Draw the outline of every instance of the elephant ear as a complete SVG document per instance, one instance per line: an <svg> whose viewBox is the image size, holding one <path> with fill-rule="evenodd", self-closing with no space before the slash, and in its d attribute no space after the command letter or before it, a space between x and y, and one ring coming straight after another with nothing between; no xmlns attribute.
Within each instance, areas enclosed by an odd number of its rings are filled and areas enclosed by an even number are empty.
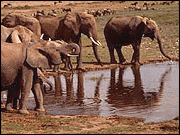
<svg viewBox="0 0 180 135"><path fill-rule="evenodd" d="M36 68L40 67L45 68L50 68L49 61L48 63L48 58L41 53L41 49L43 52L43 49L39 47L38 47L31 46L27 48L27 56L26 61L31 67Z"/></svg>
<svg viewBox="0 0 180 135"><path fill-rule="evenodd" d="M132 30L136 30L137 27L142 23L146 25L147 19L149 18L144 17L146 18L144 18L140 16L135 16L137 17L133 17L130 22L129 25Z"/></svg>
<svg viewBox="0 0 180 135"><path fill-rule="evenodd" d="M76 36L77 35L79 34L80 23L77 19L77 14L76 13L68 12L65 17L64 20L64 24L69 28L67 29L72 29L72 30Z"/></svg>
<svg viewBox="0 0 180 135"><path fill-rule="evenodd" d="M147 17L143 17L145 18L142 18L142 21L146 26L149 19Z"/></svg>

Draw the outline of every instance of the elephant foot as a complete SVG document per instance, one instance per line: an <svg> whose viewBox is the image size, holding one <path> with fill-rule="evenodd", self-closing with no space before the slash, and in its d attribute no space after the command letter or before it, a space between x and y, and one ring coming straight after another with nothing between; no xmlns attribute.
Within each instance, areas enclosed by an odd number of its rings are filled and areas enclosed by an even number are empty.
<svg viewBox="0 0 180 135"><path fill-rule="evenodd" d="M27 115L30 113L26 110L28 109L21 109L20 108L19 113Z"/></svg>
<svg viewBox="0 0 180 135"><path fill-rule="evenodd" d="M11 107L11 104L7 104L5 107L6 110L11 112L11 111L15 110Z"/></svg>
<svg viewBox="0 0 180 135"><path fill-rule="evenodd" d="M99 65L103 66L102 62L98 62Z"/></svg>
<svg viewBox="0 0 180 135"><path fill-rule="evenodd" d="M139 62L131 62L131 64L135 65L133 66L139 66L143 64Z"/></svg>
<svg viewBox="0 0 180 135"><path fill-rule="evenodd" d="M117 61L111 61L110 64L117 64Z"/></svg>
<svg viewBox="0 0 180 135"><path fill-rule="evenodd" d="M80 70L84 72L87 71L86 69L78 67L76 67L76 70Z"/></svg>
<svg viewBox="0 0 180 135"><path fill-rule="evenodd" d="M35 107L34 110L40 112L45 112L45 109L43 108L39 108Z"/></svg>
<svg viewBox="0 0 180 135"><path fill-rule="evenodd" d="M70 68L66 67L62 68L62 70L70 71Z"/></svg>
<svg viewBox="0 0 180 135"><path fill-rule="evenodd" d="M120 64L125 65L129 65L130 63L126 61L122 61L124 62L120 62Z"/></svg>
<svg viewBox="0 0 180 135"><path fill-rule="evenodd" d="M5 104L3 103L1 103L1 108L5 108Z"/></svg>

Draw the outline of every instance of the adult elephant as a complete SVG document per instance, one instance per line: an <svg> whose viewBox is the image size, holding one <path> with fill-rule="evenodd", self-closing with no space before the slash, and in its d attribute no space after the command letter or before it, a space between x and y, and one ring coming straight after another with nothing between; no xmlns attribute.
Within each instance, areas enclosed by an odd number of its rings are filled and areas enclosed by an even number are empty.
<svg viewBox="0 0 180 135"><path fill-rule="evenodd" d="M27 108L26 108L29 95L31 88L35 96L36 105L35 110L40 111L44 111L43 104L43 98L42 93L40 87L40 81L37 74L37 68L41 67L44 68L50 68L51 64L56 65L62 63L60 55L60 53L65 53L66 55L71 54L75 54L76 50L80 50L77 44L68 44L64 42L58 43L54 41L43 41L33 45L29 46L26 45L22 43L12 43L2 42L1 40L1 91L9 89L8 90L8 94L7 99L6 108L11 108L12 98L15 94L16 97L19 93L18 91L21 90L21 95L20 108L19 112L24 114L28 114Z"/></svg>
<svg viewBox="0 0 180 135"><path fill-rule="evenodd" d="M161 53L166 57L171 60L171 58L167 55L165 53L162 47L162 40L160 34L159 29L155 21L152 20L145 17L144 18L140 16L130 17L124 17L120 16L120 17L111 18L107 23L104 29L104 33L109 51L110 55L110 63L117 63L114 56L114 49L116 49L116 51L118 54L119 58L119 62L122 64L126 63L126 60L125 60L121 51L122 46L126 46L127 45L132 44L134 51L131 62L132 63L136 65L140 64L139 63L140 52L140 48L141 40L144 34L144 37L149 37L153 40L155 38L157 39Z"/></svg>
<svg viewBox="0 0 180 135"><path fill-rule="evenodd" d="M33 32L40 37L41 35L41 27L38 20L35 18L31 16L22 15L15 13L11 13L7 15L2 19L2 23L1 24L9 28L14 27L18 25L21 25L26 27L32 31Z"/></svg>
<svg viewBox="0 0 180 135"><path fill-rule="evenodd" d="M68 12L65 16L61 18L56 17L38 16L39 15L35 16L39 21L41 26L41 32L45 34L44 35L43 39L49 40L47 39L51 38L53 40L57 40L61 39L69 43L73 42L78 44L80 48L80 53L78 58L77 59L77 69L81 69L83 68L82 61L82 48L81 37L81 33L85 34L88 38L92 40L92 45L96 59L101 66L102 64L99 58L97 50L97 45L101 45L99 41L98 42L97 31L97 25L94 16L86 13L82 13ZM68 66L68 64L66 64L65 67L66 69Z"/></svg>
<svg viewBox="0 0 180 135"><path fill-rule="evenodd" d="M8 28L2 25L1 26L1 41L3 41L11 43L23 43L34 44L40 42L40 38L29 29L23 26L19 25L16 25L18 26L12 28ZM50 85L50 91L53 87L53 86L51 82L46 78L45 77L42 72L41 73L39 69L38 75L42 80Z"/></svg>
<svg viewBox="0 0 180 135"><path fill-rule="evenodd" d="M40 38L29 29L28 28L21 25L18 25L12 28L4 27L6 26L1 25L1 41L3 41L11 43L38 43L40 40Z"/></svg>

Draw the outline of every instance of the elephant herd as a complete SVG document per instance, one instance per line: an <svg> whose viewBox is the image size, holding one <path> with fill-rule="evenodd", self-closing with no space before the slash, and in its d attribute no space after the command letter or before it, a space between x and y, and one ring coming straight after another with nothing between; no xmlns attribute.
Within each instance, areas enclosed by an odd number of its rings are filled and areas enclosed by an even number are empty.
<svg viewBox="0 0 180 135"><path fill-rule="evenodd" d="M70 60L70 56L75 55L77 56L77 64L76 69L83 70L82 59L82 51L81 34L85 35L92 41L92 45L95 57L100 65L104 66L100 60L97 50L97 46L102 44L98 41L97 28L97 24L94 16L86 13L66 12L68 13L62 18L36 14L34 17L12 13L5 16L2 21L1 30L1 91L8 90L6 106L6 110L12 110L12 106L17 109L17 100L20 96L20 103L19 112L23 114L28 114L27 108L26 108L30 91L31 89L35 97L36 105L35 110L40 111L44 111L43 104L43 97L41 89L41 82L43 74L40 69L47 68L51 68L51 65L57 66L63 63L65 64L65 69L69 69L71 64ZM138 65L140 53L139 51L142 37L149 37L153 40L154 38L157 39L161 53L170 60L172 59L164 53L162 46L162 41L156 22L148 18L139 16L131 17L121 17L115 17L110 19L105 26L104 33L110 56L110 63L117 63L114 56L114 49L118 54L120 64L125 64L127 63L121 51L122 46L132 45L134 51L131 62L133 64Z"/></svg>

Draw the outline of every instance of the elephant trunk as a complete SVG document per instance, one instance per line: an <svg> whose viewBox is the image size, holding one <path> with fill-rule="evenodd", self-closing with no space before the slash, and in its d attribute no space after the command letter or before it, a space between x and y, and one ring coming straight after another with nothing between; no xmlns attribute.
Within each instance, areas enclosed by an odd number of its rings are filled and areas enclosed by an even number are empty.
<svg viewBox="0 0 180 135"><path fill-rule="evenodd" d="M157 39L161 53L170 60L172 60L167 54L166 55L162 46L162 42L160 37L158 35Z"/></svg>
<svg viewBox="0 0 180 135"><path fill-rule="evenodd" d="M103 64L102 64L98 55L97 49L97 45L100 46L102 46L100 42L100 41L97 40L97 35L96 34L92 36L91 37L91 33L89 38L91 39L94 53L95 57L100 65L103 66Z"/></svg>

